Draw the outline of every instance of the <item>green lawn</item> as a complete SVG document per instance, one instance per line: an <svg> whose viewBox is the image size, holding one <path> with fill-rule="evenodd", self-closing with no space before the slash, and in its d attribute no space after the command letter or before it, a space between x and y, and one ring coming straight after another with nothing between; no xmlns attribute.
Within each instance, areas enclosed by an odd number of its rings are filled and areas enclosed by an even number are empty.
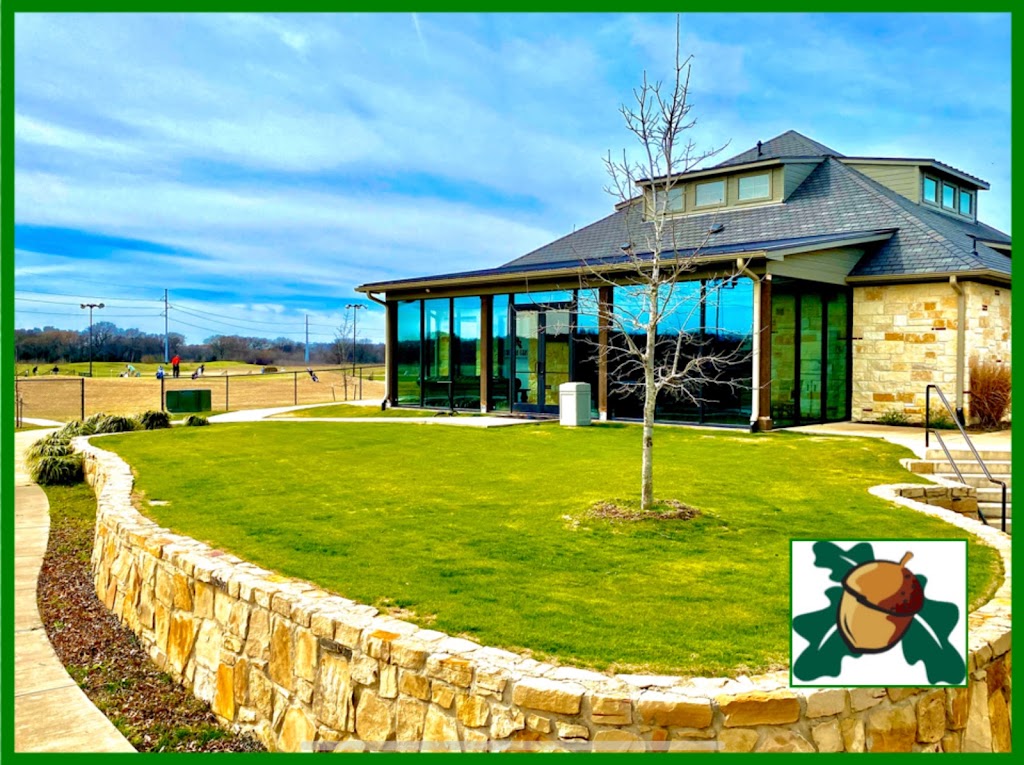
<svg viewBox="0 0 1024 765"><path fill-rule="evenodd" d="M579 665L610 669L688 674L755 672L784 666L788 663L789 545L790 538L871 539L893 537L964 538L955 527L874 498L865 489L875 484L918 480L898 466L897 459L910 453L880 440L828 438L781 433L757 435L659 427L656 438L656 495L699 506L704 516L692 521L614 522L589 518L586 510L599 499L635 497L638 490L640 428L620 423L568 430L553 423L489 429L326 423L257 423L106 436L101 445L119 452L136 470L142 499L170 501L147 511L158 522L287 575L307 579L357 601L414 612L419 623L454 634ZM991 595L1001 564L993 549L971 542L969 592L975 606Z"/></svg>
<svg viewBox="0 0 1024 765"><path fill-rule="evenodd" d="M295 417L306 418L332 417L341 418L398 417L398 418L448 416L448 411L427 410L404 408L391 408L383 410L378 406L359 406L347 404L327 404L327 405L281 413L273 416L281 418L291 418ZM476 416L475 413L460 413L455 416Z"/></svg>

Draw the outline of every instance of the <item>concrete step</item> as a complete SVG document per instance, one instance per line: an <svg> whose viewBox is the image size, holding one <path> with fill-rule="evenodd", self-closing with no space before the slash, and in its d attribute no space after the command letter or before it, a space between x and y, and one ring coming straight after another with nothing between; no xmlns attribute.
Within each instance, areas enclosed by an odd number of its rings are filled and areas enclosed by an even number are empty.
<svg viewBox="0 0 1024 765"><path fill-rule="evenodd" d="M987 520L988 524L994 528L1001 530L1001 515L998 509L990 510L982 508L982 512ZM1012 519L1008 511L1006 522L1006 532L1011 534L1012 524Z"/></svg>
<svg viewBox="0 0 1024 765"><path fill-rule="evenodd" d="M963 480L966 485L978 488L986 488L999 487L991 482L983 475L967 474L963 473ZM933 475L953 481L959 481L958 477L952 472L940 472ZM994 476L993 477L1005 482L1009 490L1012 486L1012 480L1010 476Z"/></svg>
<svg viewBox="0 0 1024 765"><path fill-rule="evenodd" d="M951 467L948 460L912 460L909 465L912 472L922 474L951 472ZM985 466L993 477L1009 476L1011 472L1011 463L1007 461L985 460ZM983 475L984 471L981 465L975 461L957 460L957 466L962 474L978 474Z"/></svg>
<svg viewBox="0 0 1024 765"><path fill-rule="evenodd" d="M976 489L976 496L979 502L1001 502L1001 488L993 485L992 487L980 488ZM1008 505L1012 500L1012 490L1009 486L1007 489L1007 499Z"/></svg>
<svg viewBox="0 0 1024 765"><path fill-rule="evenodd" d="M981 458L987 462L990 460L997 461L1011 461L1011 452L999 450L987 450L979 449L978 453ZM967 449L956 449L950 448L950 454L956 461L974 461L974 457L971 451ZM945 455L941 448L932 447L926 450L926 459L931 460L946 460Z"/></svg>

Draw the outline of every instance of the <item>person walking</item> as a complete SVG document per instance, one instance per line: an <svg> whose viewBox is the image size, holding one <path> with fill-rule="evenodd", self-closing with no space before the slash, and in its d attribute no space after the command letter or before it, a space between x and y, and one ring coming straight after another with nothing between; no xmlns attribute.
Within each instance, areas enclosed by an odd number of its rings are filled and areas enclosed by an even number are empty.
<svg viewBox="0 0 1024 765"><path fill-rule="evenodd" d="M172 374L173 378L179 378L180 370L180 364L181 360L179 355L176 354L171 360L172 368Z"/></svg>

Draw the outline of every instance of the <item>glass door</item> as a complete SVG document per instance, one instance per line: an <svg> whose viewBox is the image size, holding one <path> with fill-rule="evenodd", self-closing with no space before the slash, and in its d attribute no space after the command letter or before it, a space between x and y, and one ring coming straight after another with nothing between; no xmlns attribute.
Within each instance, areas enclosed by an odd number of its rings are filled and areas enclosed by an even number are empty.
<svg viewBox="0 0 1024 765"><path fill-rule="evenodd" d="M561 384L571 379L571 313L569 305L519 307L514 308L514 358L511 396L514 411L558 413L558 391Z"/></svg>

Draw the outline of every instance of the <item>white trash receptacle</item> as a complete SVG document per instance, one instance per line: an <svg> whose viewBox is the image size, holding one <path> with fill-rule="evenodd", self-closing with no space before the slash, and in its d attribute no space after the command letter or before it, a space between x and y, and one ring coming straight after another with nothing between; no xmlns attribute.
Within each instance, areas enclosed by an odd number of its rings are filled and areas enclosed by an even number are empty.
<svg viewBox="0 0 1024 765"><path fill-rule="evenodd" d="M560 424L564 426L591 426L591 387L589 383L579 382L570 382L559 385L559 402Z"/></svg>

